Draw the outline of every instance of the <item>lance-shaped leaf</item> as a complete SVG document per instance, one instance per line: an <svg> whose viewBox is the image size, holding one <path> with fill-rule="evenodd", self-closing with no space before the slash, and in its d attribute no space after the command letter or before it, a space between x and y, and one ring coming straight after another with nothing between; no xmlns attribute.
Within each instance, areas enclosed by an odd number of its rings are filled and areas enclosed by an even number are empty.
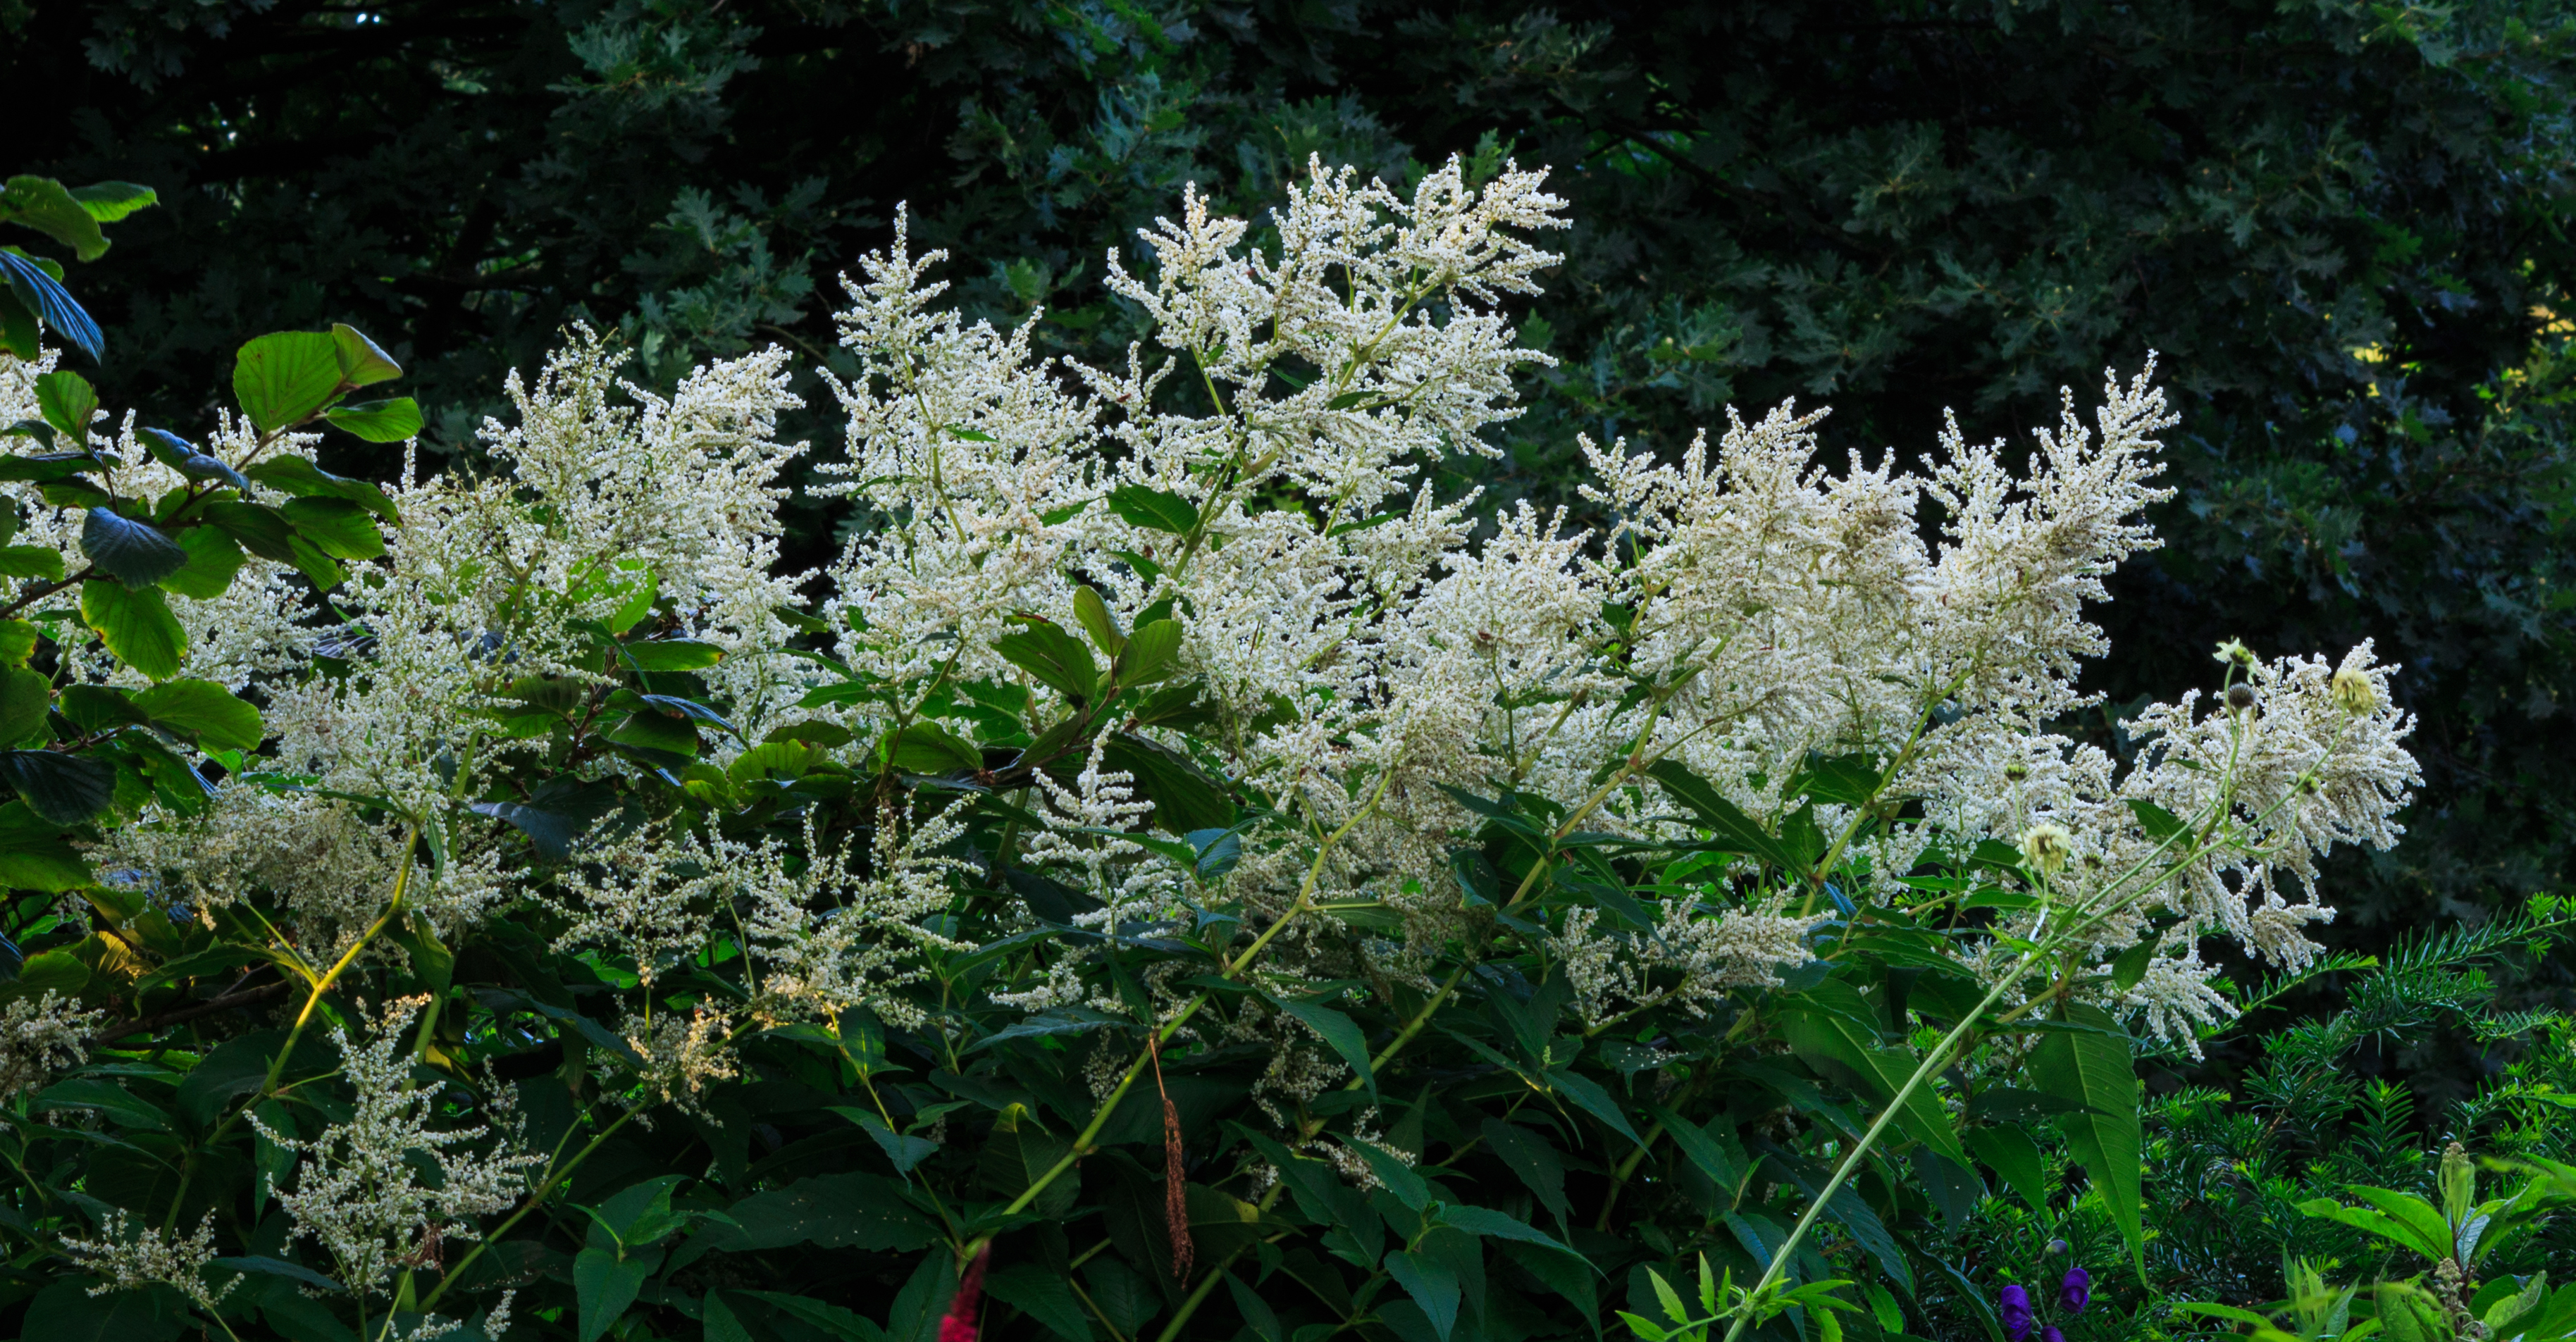
<svg viewBox="0 0 2576 1342"><path fill-rule="evenodd" d="M154 724L195 740L203 749L255 751L265 738L260 711L221 685L201 679L177 679L136 691L131 702Z"/></svg>
<svg viewBox="0 0 2576 1342"><path fill-rule="evenodd" d="M1681 762L1667 758L1649 766L1645 772L1694 815L1694 819L1712 832L1713 845L1721 850L1745 854L1793 871L1802 865L1788 847Z"/></svg>
<svg viewBox="0 0 2576 1342"><path fill-rule="evenodd" d="M40 317L45 324L97 361L103 360L104 336L94 321L59 282L49 265L10 248L0 248L0 278L7 281L8 293L20 315ZM39 354L33 329L17 330L17 322L8 322L7 346L22 359L34 360Z"/></svg>
<svg viewBox="0 0 2576 1342"><path fill-rule="evenodd" d="M1051 622L1030 618L1025 629L994 640L994 650L1042 684L1070 700L1087 701L1098 691L1099 671L1088 646Z"/></svg>
<svg viewBox="0 0 2576 1342"><path fill-rule="evenodd" d="M334 426L370 442L401 442L417 437L423 426L423 417L413 397L400 397L333 407L324 416Z"/></svg>
<svg viewBox="0 0 2576 1342"><path fill-rule="evenodd" d="M1178 494L1139 485L1126 485L1112 490L1106 498L1114 513L1131 525L1178 535L1188 533L1200 520L1199 509Z"/></svg>
<svg viewBox="0 0 2576 1342"><path fill-rule="evenodd" d="M1265 994L1279 1009L1315 1032L1353 1071L1374 1098L1377 1089L1366 1035L1348 1015L1315 1002L1296 999L1274 994Z"/></svg>
<svg viewBox="0 0 2576 1342"><path fill-rule="evenodd" d="M2069 1005L2063 1018L2088 1030L2044 1034L2032 1054L2029 1069L2040 1090L2086 1107L2060 1114L2057 1121L2073 1155L2102 1196L2131 1251L2139 1276L2144 1280L2140 1095L2126 1034L2105 1011L2088 1005Z"/></svg>

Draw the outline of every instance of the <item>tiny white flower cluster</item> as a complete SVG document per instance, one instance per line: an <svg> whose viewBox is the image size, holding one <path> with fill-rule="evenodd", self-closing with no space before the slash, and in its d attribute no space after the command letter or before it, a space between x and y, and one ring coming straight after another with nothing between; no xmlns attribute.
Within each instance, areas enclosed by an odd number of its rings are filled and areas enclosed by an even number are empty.
<svg viewBox="0 0 2576 1342"><path fill-rule="evenodd" d="M435 1265L447 1240L471 1241L480 1235L473 1218L509 1209L525 1189L528 1170L543 1164L543 1156L514 1149L514 1134L487 1126L436 1127L440 1088L414 1084L411 1057L402 1036L428 999L406 998L386 1005L364 1042L354 1042L335 1024L331 1034L341 1053L344 1077L357 1093L352 1114L309 1140L273 1130L254 1112L251 1120L267 1142L301 1154L292 1189L280 1189L277 1200L291 1218L294 1238L313 1238L338 1264L340 1281L356 1290L382 1287L399 1270ZM434 1177L424 1178L422 1165L434 1167Z"/></svg>
<svg viewBox="0 0 2576 1342"><path fill-rule="evenodd" d="M12 999L0 1013L0 1103L42 1087L53 1074L83 1062L89 1054L88 1036L106 1022L106 1012L82 1007L77 999L64 997L55 990L46 988L40 995Z"/></svg>
<svg viewBox="0 0 2576 1342"><path fill-rule="evenodd" d="M66 1236L62 1246L85 1269L105 1279L87 1292L93 1296L160 1283L176 1289L209 1314L241 1281L237 1273L217 1291L206 1284L205 1273L219 1255L214 1239L212 1211L205 1215L194 1232L183 1237L146 1225L136 1225L123 1209L107 1213L95 1238Z"/></svg>

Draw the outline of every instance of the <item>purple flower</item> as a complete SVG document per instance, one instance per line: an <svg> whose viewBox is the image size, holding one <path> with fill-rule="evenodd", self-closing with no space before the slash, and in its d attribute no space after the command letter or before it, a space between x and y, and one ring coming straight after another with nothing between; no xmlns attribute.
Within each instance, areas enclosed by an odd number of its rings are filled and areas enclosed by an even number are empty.
<svg viewBox="0 0 2576 1342"><path fill-rule="evenodd" d="M2080 1314L2090 1302L2089 1273L2085 1268L2077 1267L2070 1270L2062 1280L2059 1296L2059 1307L2068 1314Z"/></svg>
<svg viewBox="0 0 2576 1342"><path fill-rule="evenodd" d="M1999 1293L2000 1319L2004 1329L2013 1342L2028 1342L2033 1330L2035 1322L2032 1306L2028 1293L2021 1285L2005 1285Z"/></svg>
<svg viewBox="0 0 2576 1342"><path fill-rule="evenodd" d="M2065 1342L2063 1335L2057 1327L2051 1325L2042 1330L2040 1336L2040 1342Z"/></svg>

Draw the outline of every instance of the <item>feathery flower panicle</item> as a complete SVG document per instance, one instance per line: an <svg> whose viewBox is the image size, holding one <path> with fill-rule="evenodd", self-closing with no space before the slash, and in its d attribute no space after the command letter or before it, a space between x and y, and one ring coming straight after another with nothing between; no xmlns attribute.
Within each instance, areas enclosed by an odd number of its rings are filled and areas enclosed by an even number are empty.
<svg viewBox="0 0 2576 1342"><path fill-rule="evenodd" d="M219 1289L209 1289L204 1274L218 1256L213 1233L213 1212L206 1213L195 1230L184 1237L134 1222L127 1212L118 1209L107 1214L95 1238L66 1236L62 1244L82 1268L106 1279L87 1293L93 1296L156 1284L173 1287L210 1315L241 1281L237 1272Z"/></svg>
<svg viewBox="0 0 2576 1342"><path fill-rule="evenodd" d="M484 1125L461 1128L435 1127L439 1088L415 1086L402 1036L428 999L407 997L384 1007L364 1041L354 1041L336 1024L331 1032L356 1099L352 1115L307 1139L274 1130L254 1111L250 1119L267 1141L299 1154L291 1190L281 1188L277 1196L293 1227L292 1238L315 1240L338 1263L340 1280L354 1289L378 1288L437 1244L479 1237L473 1218L509 1209L524 1189L527 1171L543 1164L543 1156L515 1149L512 1134ZM423 1180L422 1163L435 1167L436 1178Z"/></svg>
<svg viewBox="0 0 2576 1342"><path fill-rule="evenodd" d="M66 998L51 988L37 996L12 999L0 1013L0 1103L41 1088L56 1073L85 1061L89 1054L88 1036L106 1021L106 1013L80 1006L77 999Z"/></svg>

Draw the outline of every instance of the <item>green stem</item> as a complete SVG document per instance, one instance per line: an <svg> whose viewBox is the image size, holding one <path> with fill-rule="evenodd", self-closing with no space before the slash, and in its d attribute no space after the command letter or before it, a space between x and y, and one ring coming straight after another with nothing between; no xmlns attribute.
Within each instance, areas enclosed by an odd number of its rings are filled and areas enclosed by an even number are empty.
<svg viewBox="0 0 2576 1342"><path fill-rule="evenodd" d="M601 1131L568 1161L551 1170L537 1188L514 1213L491 1232L479 1239L457 1265L443 1274L437 1286L419 1302L419 1311L426 1314L436 1305L450 1285L461 1279L466 1271L490 1245L499 1241L518 1223L541 1206L557 1187L610 1137L641 1112L643 1105L639 1103L628 1109Z"/></svg>

